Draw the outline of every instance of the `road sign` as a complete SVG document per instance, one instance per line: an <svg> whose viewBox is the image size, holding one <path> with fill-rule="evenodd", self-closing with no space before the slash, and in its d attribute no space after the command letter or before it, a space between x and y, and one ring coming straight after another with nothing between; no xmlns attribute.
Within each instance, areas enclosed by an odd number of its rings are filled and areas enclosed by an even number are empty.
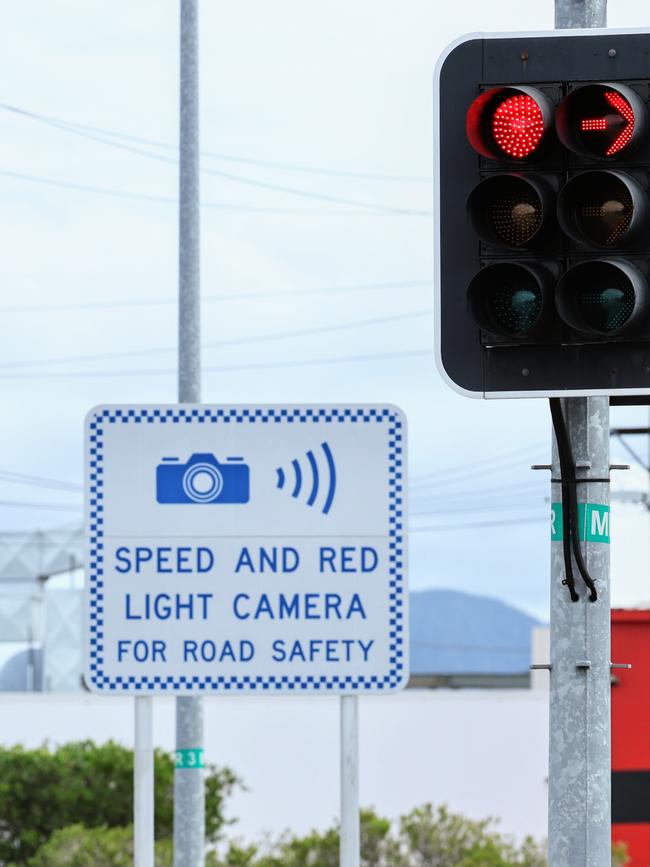
<svg viewBox="0 0 650 867"><path fill-rule="evenodd" d="M405 516L406 422L400 410L389 406L185 406L109 406L93 408L86 420L86 522L88 571L86 585L86 680L91 689L103 692L327 692L352 694L401 689L408 676Z"/></svg>

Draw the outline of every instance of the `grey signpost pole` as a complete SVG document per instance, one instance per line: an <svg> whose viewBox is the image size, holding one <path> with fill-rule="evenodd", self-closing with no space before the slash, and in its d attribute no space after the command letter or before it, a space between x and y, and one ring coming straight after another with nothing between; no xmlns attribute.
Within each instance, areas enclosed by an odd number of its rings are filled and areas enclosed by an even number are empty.
<svg viewBox="0 0 650 867"><path fill-rule="evenodd" d="M179 300L178 400L182 403L200 402L201 396L200 307L199 126L198 13L198 0L181 0L180 77ZM203 714L202 699L194 696L176 698L176 736L177 764L174 777L174 867L204 867L205 808L202 765L203 747Z"/></svg>
<svg viewBox="0 0 650 867"><path fill-rule="evenodd" d="M550 748L549 763L549 867L611 867L611 853L610 622L609 546L600 542L584 543L583 551L588 570L597 587L598 599L592 603L575 567L576 584L580 597L578 602L571 602L567 587L562 584L564 573L562 543L556 540L552 545L551 570ZM565 398L562 403L579 479L609 479L609 397ZM606 27L606 0L555 0L555 26L559 28ZM577 484L578 502L609 505L609 486L605 481ZM556 442L554 443L552 479L561 478ZM552 486L552 499L555 503L561 500L561 487L555 482Z"/></svg>
<svg viewBox="0 0 650 867"><path fill-rule="evenodd" d="M154 867L154 768L153 745L153 700L151 696L137 696L134 701L135 711L134 781L134 867Z"/></svg>
<svg viewBox="0 0 650 867"><path fill-rule="evenodd" d="M359 777L358 697L354 696L342 696L340 700L340 772L341 804L340 867L359 867L360 861Z"/></svg>

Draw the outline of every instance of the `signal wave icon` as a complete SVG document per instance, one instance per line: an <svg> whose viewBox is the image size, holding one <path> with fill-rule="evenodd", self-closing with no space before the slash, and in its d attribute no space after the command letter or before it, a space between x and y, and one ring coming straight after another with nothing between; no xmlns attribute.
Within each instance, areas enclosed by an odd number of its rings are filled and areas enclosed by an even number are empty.
<svg viewBox="0 0 650 867"><path fill-rule="evenodd" d="M297 458L291 461L293 484L291 492L291 497L298 498L304 488L310 487L306 502L308 506L313 507L317 500L321 486L327 489L322 507L323 514L328 514L333 503L336 489L336 469L334 459L330 448L326 442L322 442L321 447L322 452L321 463L325 465L319 471L319 464L312 450L307 451L306 458L309 470L303 470L303 466ZM287 475L282 467L276 470L277 476L277 489L283 489L289 486ZM307 477L309 477L310 485L308 484Z"/></svg>

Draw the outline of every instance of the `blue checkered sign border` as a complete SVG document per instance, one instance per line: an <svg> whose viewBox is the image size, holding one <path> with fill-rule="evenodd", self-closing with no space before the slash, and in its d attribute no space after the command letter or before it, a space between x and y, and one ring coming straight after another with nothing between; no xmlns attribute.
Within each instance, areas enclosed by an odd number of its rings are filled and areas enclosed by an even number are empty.
<svg viewBox="0 0 650 867"><path fill-rule="evenodd" d="M252 691L319 691L350 692L391 690L401 686L405 678L406 611L404 485L405 431L401 416L390 408L360 407L217 408L207 407L132 408L100 407L92 413L89 420L87 505L88 575L88 658L87 674L93 688L104 691L123 692L177 692L190 693ZM104 672L104 604L105 582L104 545L104 438L106 425L147 424L306 424L310 423L369 424L384 424L387 432L389 571L389 671L383 676L310 676L306 675L257 677L247 676L139 676L107 676Z"/></svg>

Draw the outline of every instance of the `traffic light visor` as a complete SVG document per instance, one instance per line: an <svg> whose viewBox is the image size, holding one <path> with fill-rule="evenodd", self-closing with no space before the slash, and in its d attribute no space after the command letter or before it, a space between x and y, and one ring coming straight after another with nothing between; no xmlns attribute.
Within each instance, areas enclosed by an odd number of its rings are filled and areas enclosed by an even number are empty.
<svg viewBox="0 0 650 867"><path fill-rule="evenodd" d="M553 110L549 99L539 90L525 86L493 88L482 93L470 105L466 118L466 133L471 146L481 155L494 159L522 161L536 157L552 123Z"/></svg>
<svg viewBox="0 0 650 867"><path fill-rule="evenodd" d="M636 148L646 135L648 126L647 109L641 97L629 86L618 83L598 83L579 87L567 96L558 107L556 118L556 127L559 138L567 148L581 155L604 160L613 160L625 156Z"/></svg>

